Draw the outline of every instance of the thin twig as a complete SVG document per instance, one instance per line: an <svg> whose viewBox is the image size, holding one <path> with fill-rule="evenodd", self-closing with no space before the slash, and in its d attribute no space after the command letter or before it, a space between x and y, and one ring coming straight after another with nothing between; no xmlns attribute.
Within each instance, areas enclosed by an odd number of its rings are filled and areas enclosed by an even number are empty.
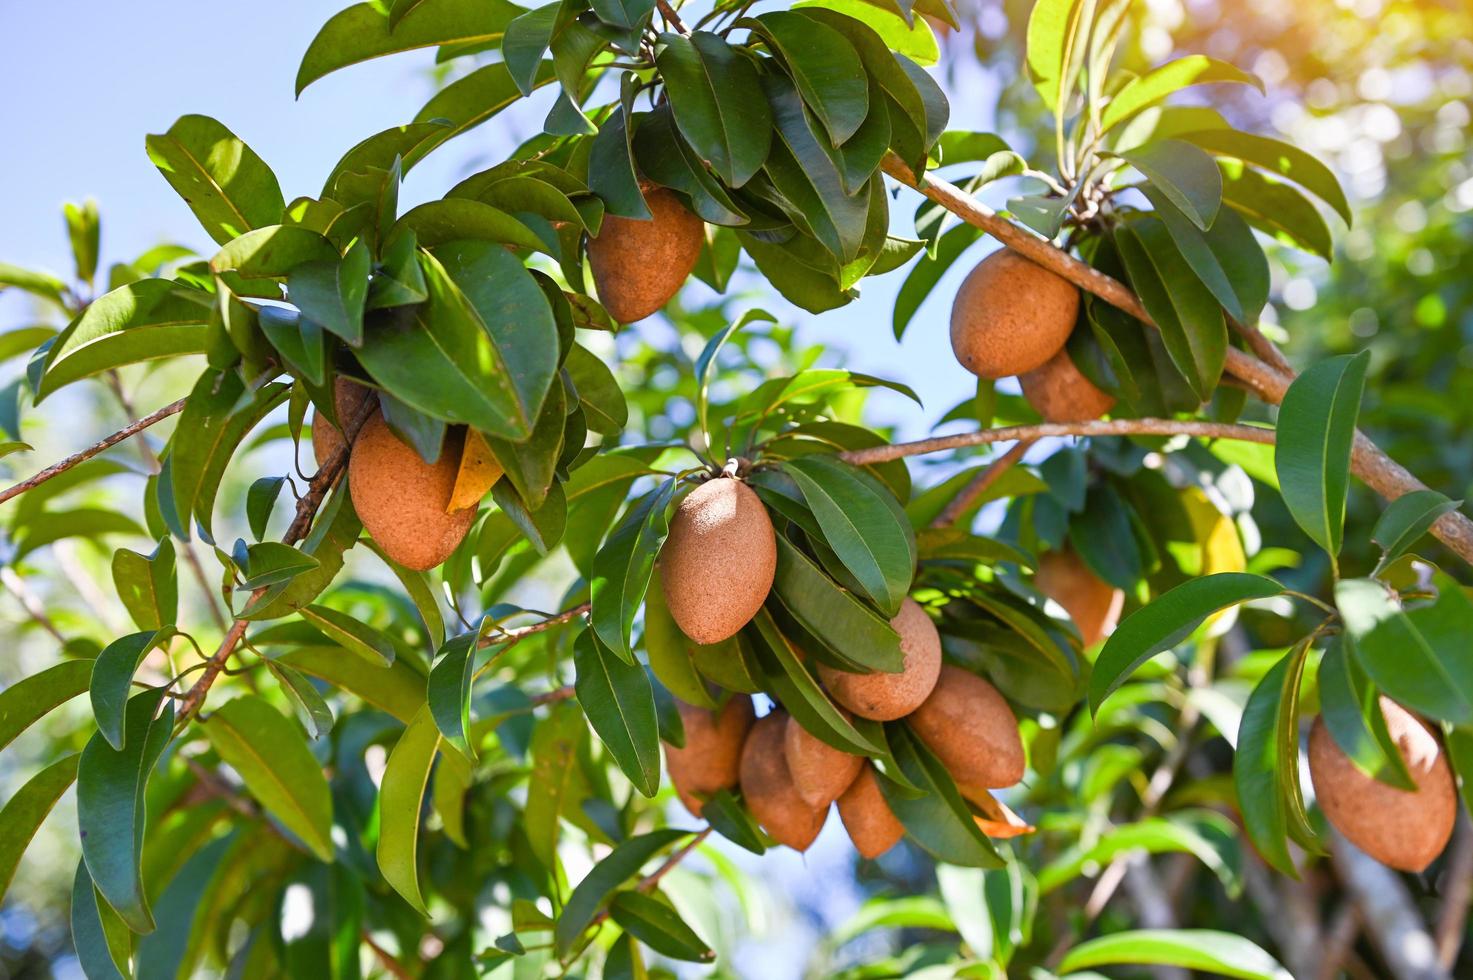
<svg viewBox="0 0 1473 980"><path fill-rule="evenodd" d="M680 848L673 852L654 870L640 880L635 886L635 891L646 892L653 891L664 877L694 851L713 831L713 827L707 826L698 832ZM610 917L610 912L606 907L596 915L590 923L590 928L595 928Z"/></svg>
<svg viewBox="0 0 1473 980"><path fill-rule="evenodd" d="M966 486L944 507L931 524L932 529L949 527L961 518L984 493L1006 472L1023 457L1036 441L1032 439L1022 439L1012 448L980 470Z"/></svg>
<svg viewBox="0 0 1473 980"><path fill-rule="evenodd" d="M67 638L47 615L40 601L11 566L0 567L0 584L16 598L33 621L60 643L66 644Z"/></svg>
<svg viewBox="0 0 1473 980"><path fill-rule="evenodd" d="M390 953L376 942L365 928L360 934L363 941L376 956L385 970L399 980L413 980L413 974Z"/></svg>
<svg viewBox="0 0 1473 980"><path fill-rule="evenodd" d="M1460 812L1451 854L1442 884L1443 904L1436 926L1435 936L1439 960L1443 967L1451 971L1458 959L1466 932L1470 903L1473 898L1473 825L1466 812Z"/></svg>
<svg viewBox="0 0 1473 980"><path fill-rule="evenodd" d="M0 492L0 504L40 485L165 419L181 412L187 399L179 399L107 436L93 445L46 468L35 475Z"/></svg>
<svg viewBox="0 0 1473 980"><path fill-rule="evenodd" d="M688 35L689 31L683 23L678 14L668 0L657 0L657 6L667 23L676 30L679 34Z"/></svg>

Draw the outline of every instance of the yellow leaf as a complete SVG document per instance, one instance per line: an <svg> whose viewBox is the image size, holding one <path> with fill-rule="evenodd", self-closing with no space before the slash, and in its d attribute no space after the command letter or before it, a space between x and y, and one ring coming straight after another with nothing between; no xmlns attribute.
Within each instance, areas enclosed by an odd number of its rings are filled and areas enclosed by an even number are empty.
<svg viewBox="0 0 1473 980"><path fill-rule="evenodd" d="M502 475L503 471L481 434L474 429L468 429L460 463L447 511L451 513L478 504Z"/></svg>

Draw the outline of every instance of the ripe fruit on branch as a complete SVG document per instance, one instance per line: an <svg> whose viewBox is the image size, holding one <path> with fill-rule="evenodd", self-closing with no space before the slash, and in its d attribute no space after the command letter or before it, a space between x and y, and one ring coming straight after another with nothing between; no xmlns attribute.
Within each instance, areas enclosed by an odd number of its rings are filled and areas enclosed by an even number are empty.
<svg viewBox="0 0 1473 980"><path fill-rule="evenodd" d="M689 493L677 509L660 556L660 577L669 610L680 629L699 644L713 644L732 637L752 619L770 593L776 569L776 540L772 522L756 493L738 478L722 476L708 481Z"/></svg>
<svg viewBox="0 0 1473 980"><path fill-rule="evenodd" d="M838 801L839 814L852 842L863 858L873 859L890 850L904 835L904 829L884 798L873 766L866 763L855 780Z"/></svg>
<svg viewBox="0 0 1473 980"><path fill-rule="evenodd" d="M427 464L413 448L399 439L389 428L381 414L376 413L365 422L353 444L349 464L349 488L353 505L366 530L395 562L415 570L427 570L441 564L462 541L474 520L476 507L469 507L447 514L461 456L462 430L451 430L437 463Z"/></svg>
<svg viewBox="0 0 1473 980"><path fill-rule="evenodd" d="M334 405L339 425L348 425L354 419L365 400L376 396L373 390L348 379L338 377L334 383ZM343 443L342 431L322 414L314 411L311 427L311 438L315 461L320 468Z"/></svg>
<svg viewBox="0 0 1473 980"><path fill-rule="evenodd" d="M1118 623L1124 600L1124 592L1114 588L1096 576L1074 551L1047 552L1040 560L1035 576L1035 585L1041 592L1064 608L1079 631L1086 647L1091 647L1110 634Z"/></svg>
<svg viewBox="0 0 1473 980"><path fill-rule="evenodd" d="M1041 366L1020 376L1019 380L1024 398L1046 421L1060 423L1088 421L1100 418L1115 405L1115 398L1097 387L1076 367L1066 348L1061 350Z"/></svg>
<svg viewBox="0 0 1473 980"><path fill-rule="evenodd" d="M640 184L653 220L637 220L607 214L597 235L588 242L588 254L600 301L612 317L623 324L638 321L661 309L679 290L696 265L704 240L704 225L700 218L688 211L672 191L646 182Z"/></svg>
<svg viewBox="0 0 1473 980"><path fill-rule="evenodd" d="M775 841L799 851L805 851L819 834L826 817L827 807L815 808L803 801L793 782L783 751L787 712L774 710L756 722L747 738L740 760L740 783L744 800L756 820Z"/></svg>
<svg viewBox="0 0 1473 980"><path fill-rule="evenodd" d="M965 279L955 297L951 317L951 341L955 355L963 367L982 378L993 379L1026 373L1040 367L1062 349L1075 325L1079 304L1078 290L1071 283L1007 248L990 254Z"/></svg>
<svg viewBox="0 0 1473 980"><path fill-rule="evenodd" d="M1450 837L1456 819L1457 799L1452 773L1440 740L1430 726L1385 696L1379 702L1388 731L1418 789L1405 792L1361 773L1334 741L1321 717L1316 719L1309 738L1309 768L1318 801L1328 821L1352 843L1383 864L1405 871L1420 872L1442 852Z"/></svg>
<svg viewBox="0 0 1473 980"><path fill-rule="evenodd" d="M699 794L710 794L737 786L740 774L739 765L743 747L755 718L751 697L737 693L715 712L682 702L677 703L685 734L685 745L682 749L665 742L667 770L681 801L694 816L700 817L703 804Z"/></svg>
<svg viewBox="0 0 1473 980"><path fill-rule="evenodd" d="M880 673L858 674L818 665L819 674L825 685L840 704L864 718L883 721L898 719L912 713L931 693L941 669L941 642L936 627L924 609L908 597L890 623L900 636L904 667L900 673Z"/></svg>
<svg viewBox="0 0 1473 980"><path fill-rule="evenodd" d="M790 716L786 725L784 748L784 755L797 792L806 803L817 808L826 808L841 796L854 780L864 763L864 759L831 746L812 735Z"/></svg>
<svg viewBox="0 0 1473 980"><path fill-rule="evenodd" d="M1022 779L1025 768L1025 757L1016 719L1006 700L989 682L959 667L944 665L932 695L906 720L911 728L941 761L957 782L989 789L1012 786Z"/></svg>

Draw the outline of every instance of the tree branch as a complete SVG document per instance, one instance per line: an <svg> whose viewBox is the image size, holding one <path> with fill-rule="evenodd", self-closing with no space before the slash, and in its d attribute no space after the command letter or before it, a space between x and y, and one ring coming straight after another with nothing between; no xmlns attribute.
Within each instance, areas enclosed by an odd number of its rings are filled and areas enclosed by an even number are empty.
<svg viewBox="0 0 1473 980"><path fill-rule="evenodd" d="M1473 898L1473 825L1465 810L1458 813L1457 830L1442 888L1444 899L1435 934L1439 961L1445 969L1452 970L1457 961L1466 933L1470 902Z"/></svg>
<svg viewBox="0 0 1473 980"><path fill-rule="evenodd" d="M1006 472L1021 459L1037 440L1031 439L1022 439L1015 446L980 470L966 486L948 503L931 523L932 528L949 527L961 518L982 495Z"/></svg>
<svg viewBox="0 0 1473 980"><path fill-rule="evenodd" d="M1436 947L1415 909L1410 895L1398 875L1365 854L1339 834L1332 832L1332 860L1342 882L1359 909L1362 923L1374 942L1391 974L1401 980L1449 980L1450 974L1438 961Z"/></svg>
<svg viewBox="0 0 1473 980"><path fill-rule="evenodd" d="M0 492L0 503L7 501L51 479L146 429L160 421L182 411L187 399L179 399L109 435L93 445L46 468L35 475Z"/></svg>
<svg viewBox="0 0 1473 980"><path fill-rule="evenodd" d="M915 189L970 224L992 235L1005 245L1150 326L1156 326L1136 295L1123 283L1103 273L999 215L971 195L940 178L928 175L918 179L909 166L893 153L888 153L881 164L885 172L900 182ZM1352 472L1387 501L1427 487L1358 430L1352 454ZM1225 369L1268 404L1279 405L1295 376L1231 346L1227 351ZM1433 533L1464 561L1473 566L1473 520L1458 510L1443 516L1433 527ZM1254 346L1271 343L1260 335ZM1284 364L1281 353L1274 359Z"/></svg>
<svg viewBox="0 0 1473 980"><path fill-rule="evenodd" d="M708 825L695 834L691 839L671 854L654 870L640 880L635 886L635 890L642 892L652 892L664 877L694 851L712 833L713 828ZM609 918L612 913L606 908L597 913L590 923L589 929L595 928Z"/></svg>

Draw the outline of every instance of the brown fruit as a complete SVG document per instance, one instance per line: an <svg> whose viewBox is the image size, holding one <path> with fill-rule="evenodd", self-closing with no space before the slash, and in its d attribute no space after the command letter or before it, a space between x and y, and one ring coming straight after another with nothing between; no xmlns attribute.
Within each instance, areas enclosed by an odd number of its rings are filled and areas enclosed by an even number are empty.
<svg viewBox="0 0 1473 980"><path fill-rule="evenodd" d="M740 783L744 799L753 816L775 841L799 851L805 851L816 838L826 818L826 808L815 808L804 802L794 784L783 752L787 713L775 710L756 722L747 738L740 760Z"/></svg>
<svg viewBox="0 0 1473 980"><path fill-rule="evenodd" d="M475 518L476 508L469 507L447 515L446 510L456 478L461 451L459 434L448 438L438 461L431 466L391 431L381 415L376 413L364 424L353 444L349 465L349 487L353 505L366 530L393 560L413 570L427 570L441 564L464 538Z"/></svg>
<svg viewBox="0 0 1473 980"><path fill-rule="evenodd" d="M739 694L732 697L716 712L682 702L677 702L685 734L685 745L682 749L665 743L667 770L679 796L692 815L700 817L703 802L697 794L710 794L737 786L742 748L756 716L750 696Z"/></svg>
<svg viewBox="0 0 1473 980"><path fill-rule="evenodd" d="M1124 600L1124 593L1099 579L1072 550L1046 553L1040 560L1035 576L1035 585L1044 594L1064 608L1079 631L1086 647L1091 647L1110 634L1118 623Z"/></svg>
<svg viewBox="0 0 1473 980"><path fill-rule="evenodd" d="M906 598L900 611L889 623L899 634L904 658L902 671L898 673L879 672L860 674L830 668L820 663L818 668L821 679L837 701L861 717L884 721L897 719L911 713L931 694L941 668L941 641L935 626L923 608L913 600Z"/></svg>
<svg viewBox="0 0 1473 980"><path fill-rule="evenodd" d="M683 632L699 644L713 644L733 636L752 619L770 592L776 570L776 542L772 522L756 493L737 478L718 477L698 487L682 501L671 523L670 532L660 556L661 581L670 613Z"/></svg>
<svg viewBox="0 0 1473 980"><path fill-rule="evenodd" d="M1042 366L1020 376L1019 380L1024 398L1046 421L1059 423L1088 421L1100 418L1115 405L1115 398L1097 387L1078 369L1066 349L1062 349Z"/></svg>
<svg viewBox="0 0 1473 980"><path fill-rule="evenodd" d="M858 776L837 802L841 819L856 849L866 859L876 858L891 849L904 835L904 829L884 798L873 766L865 763Z"/></svg>
<svg viewBox="0 0 1473 980"><path fill-rule="evenodd" d="M1079 306L1079 293L1071 283L1007 248L990 254L968 275L955 296L951 319L951 340L955 355L963 367L982 378L993 379L1026 373L1043 365L1062 349L1074 326Z"/></svg>
<svg viewBox="0 0 1473 980"><path fill-rule="evenodd" d="M1025 757L1016 719L1006 700L989 682L961 668L948 665L942 667L939 680L930 696L907 720L912 729L940 760L958 782L989 789L1012 786L1022 779L1025 767Z"/></svg>
<svg viewBox="0 0 1473 980"><path fill-rule="evenodd" d="M624 324L639 321L660 309L677 293L694 268L704 242L704 222L686 208L672 191L647 183L641 185L653 220L641 220L605 215L599 234L588 242L588 254L599 298L611 317Z"/></svg>
<svg viewBox="0 0 1473 980"><path fill-rule="evenodd" d="M785 759L799 796L810 806L825 808L838 799L851 784L864 764L864 759L831 746L812 735L790 716L786 724L784 747Z"/></svg>
<svg viewBox="0 0 1473 980"><path fill-rule="evenodd" d="M1380 705L1388 729L1418 789L1406 792L1384 784L1360 772L1334 741L1321 719L1316 719L1309 738L1309 768L1318 801L1328 821L1351 842L1381 863L1404 871L1421 872L1444 850L1454 826L1457 806L1456 792L1449 764L1438 737L1430 726L1389 699L1381 696Z"/></svg>
<svg viewBox="0 0 1473 980"><path fill-rule="evenodd" d="M340 424L345 426L351 424L364 401L375 394L371 389L339 376L334 383L334 406ZM319 412L314 412L311 427L311 438L315 461L320 468L343 443L342 431Z"/></svg>

